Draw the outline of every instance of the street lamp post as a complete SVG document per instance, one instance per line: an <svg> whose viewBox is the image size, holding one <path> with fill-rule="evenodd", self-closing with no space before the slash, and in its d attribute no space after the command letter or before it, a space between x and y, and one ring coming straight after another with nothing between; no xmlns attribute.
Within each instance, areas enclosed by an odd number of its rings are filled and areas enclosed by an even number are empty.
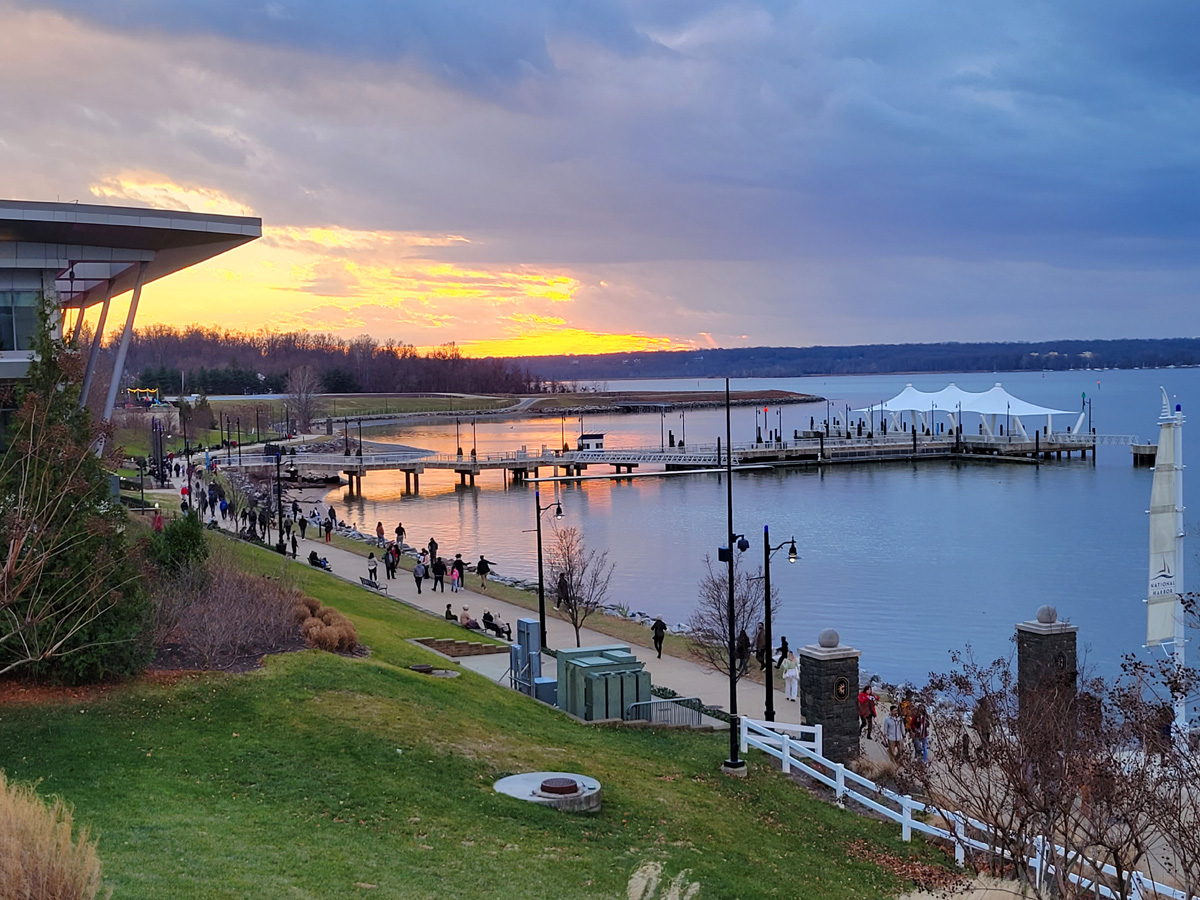
<svg viewBox="0 0 1200 900"><path fill-rule="evenodd" d="M736 617L735 612L733 547L736 539L733 528L732 455L729 377L725 381L726 441L727 529L727 546L718 550L718 558L724 555L727 562L727 616L729 663L730 719L730 747L729 758L724 764L725 771L738 772L744 769L746 763L739 758L740 725L737 708Z"/></svg>
<svg viewBox="0 0 1200 900"><path fill-rule="evenodd" d="M765 707L765 717L767 721L775 721L774 696L774 669L770 657L773 651L772 629L771 566L772 554L786 546L789 546L788 561L794 564L798 556L794 538L775 547L770 546L769 526L764 524L764 587L765 591L764 612L765 639L767 652L765 684L766 688Z"/></svg>
<svg viewBox="0 0 1200 900"><path fill-rule="evenodd" d="M281 479L281 459L282 447L276 447L276 485L277 507L277 524L278 540L276 546L277 552L286 557L286 548L284 536Z"/></svg>
<svg viewBox="0 0 1200 900"><path fill-rule="evenodd" d="M236 418L238 455L239 463L241 463L242 459L242 453L241 446L242 440L240 430L240 416Z"/></svg>
<svg viewBox="0 0 1200 900"><path fill-rule="evenodd" d="M463 454L460 435L460 420L457 416L455 420L456 428L456 447L457 455L460 459Z"/></svg>
<svg viewBox="0 0 1200 900"><path fill-rule="evenodd" d="M348 440L348 415L344 419L344 455L348 457L350 454Z"/></svg>
<svg viewBox="0 0 1200 900"><path fill-rule="evenodd" d="M357 420L359 436L357 454L358 457L362 457L363 453L362 452L362 422L361 417Z"/></svg>
<svg viewBox="0 0 1200 900"><path fill-rule="evenodd" d="M543 552L541 518L543 512L552 508L555 508L555 519L561 519L563 514L561 504L557 501L543 507L540 503L540 488L535 488L536 530L537 542L538 584L538 593L541 645L544 650L547 646L547 634L545 601Z"/></svg>

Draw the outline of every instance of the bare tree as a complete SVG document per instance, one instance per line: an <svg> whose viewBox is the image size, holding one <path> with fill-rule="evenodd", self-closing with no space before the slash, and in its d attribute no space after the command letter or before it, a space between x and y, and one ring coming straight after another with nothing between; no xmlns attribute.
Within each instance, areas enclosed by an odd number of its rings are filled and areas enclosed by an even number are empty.
<svg viewBox="0 0 1200 900"><path fill-rule="evenodd" d="M608 562L608 552L587 548L579 529L572 527L556 528L549 554L550 567L553 581L557 584L560 576L565 578L569 592L555 608L574 628L577 647L581 645L580 632L586 619L605 604L615 564Z"/></svg>
<svg viewBox="0 0 1200 900"><path fill-rule="evenodd" d="M302 365L294 368L288 373L287 386L288 397L287 402L288 411L297 419L297 429L302 432L310 431L312 421L319 413L317 395L321 389L321 380L312 366Z"/></svg>
<svg viewBox="0 0 1200 900"><path fill-rule="evenodd" d="M1050 680L1020 689L1010 658L978 664L968 651L954 655L950 673L933 676L917 702L927 709L933 755L929 763L914 759L904 763L898 776L900 788L918 787L946 814L964 814L987 825L993 851L981 861L997 874L1012 872L1024 897L1094 897L1097 884L1118 898L1136 897L1135 872L1144 866L1156 837L1155 816L1163 780L1146 762L1145 701L1134 691L1117 689L1102 680L1076 676L1070 683ZM1040 858L1040 867L1026 866L1025 859Z"/></svg>
<svg viewBox="0 0 1200 900"><path fill-rule="evenodd" d="M698 605L687 622L692 639L690 652L703 664L727 676L732 666L737 678L737 659L731 660L729 654L730 643L728 581L726 564L714 568L711 558L705 557L706 572L699 585ZM743 629L752 636L757 623L763 621L765 600L761 565L753 576L737 565L735 556L734 585L734 642ZM779 607L778 589L772 588L772 624Z"/></svg>

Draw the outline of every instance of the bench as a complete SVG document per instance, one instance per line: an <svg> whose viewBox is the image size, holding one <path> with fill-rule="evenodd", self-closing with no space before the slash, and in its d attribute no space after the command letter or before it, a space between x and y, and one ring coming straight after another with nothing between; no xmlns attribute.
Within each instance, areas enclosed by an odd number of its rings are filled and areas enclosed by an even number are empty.
<svg viewBox="0 0 1200 900"><path fill-rule="evenodd" d="M377 582L371 579L364 577L360 577L360 583L364 586L383 593L387 595L388 589L386 585L381 585Z"/></svg>

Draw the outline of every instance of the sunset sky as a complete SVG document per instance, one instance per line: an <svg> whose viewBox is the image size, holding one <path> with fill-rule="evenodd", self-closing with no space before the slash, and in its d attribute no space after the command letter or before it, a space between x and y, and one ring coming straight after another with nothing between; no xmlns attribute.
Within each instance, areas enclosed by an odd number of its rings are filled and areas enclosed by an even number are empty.
<svg viewBox="0 0 1200 900"><path fill-rule="evenodd" d="M1177 336L1200 334L1200 4L1185 2L780 2L495 0L419 2L278 0L0 2L0 197L166 207L262 216L264 239L145 289L139 322L367 334L426 347L455 340L469 355L571 353L684 347Z"/></svg>

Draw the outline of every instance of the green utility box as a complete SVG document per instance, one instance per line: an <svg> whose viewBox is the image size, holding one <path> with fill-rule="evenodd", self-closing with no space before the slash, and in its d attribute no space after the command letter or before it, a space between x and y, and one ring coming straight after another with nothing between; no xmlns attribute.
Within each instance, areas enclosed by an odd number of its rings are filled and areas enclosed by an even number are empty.
<svg viewBox="0 0 1200 900"><path fill-rule="evenodd" d="M586 721L594 721L602 719L621 719L630 704L650 700L650 676L627 646L618 645L558 650L557 659L559 678L558 707Z"/></svg>

